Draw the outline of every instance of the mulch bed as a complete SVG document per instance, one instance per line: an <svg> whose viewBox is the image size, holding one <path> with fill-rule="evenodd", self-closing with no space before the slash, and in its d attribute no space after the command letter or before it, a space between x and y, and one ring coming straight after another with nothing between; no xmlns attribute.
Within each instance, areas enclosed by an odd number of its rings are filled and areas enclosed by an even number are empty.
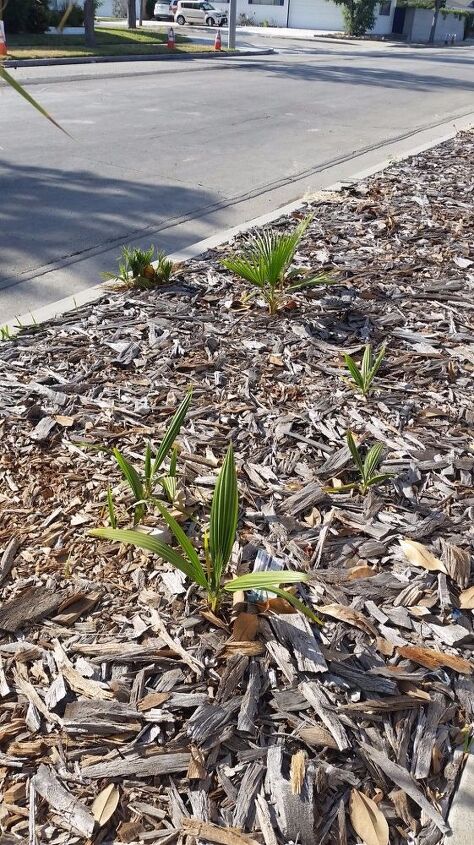
<svg viewBox="0 0 474 845"><path fill-rule="evenodd" d="M0 346L0 774L2 843L175 843L183 840L238 845L386 843L382 814L388 823L390 845L433 845L443 840L449 806L462 768L474 714L472 532L474 318L474 137L465 133L380 175L309 204L315 216L297 257L303 265L337 272L338 284L295 295L275 319L241 297L245 288L220 266L221 249L186 264L171 287L147 292L117 292ZM321 628L271 602L223 607L218 620L207 614L200 592L152 555L87 537L88 529L107 523L106 490L112 484L122 526L130 525L130 498L109 450L116 445L139 466L148 438L157 443L171 414L190 385L194 400L179 439L181 486L194 521L186 525L191 534L206 523L215 476L230 438L237 456L241 510L232 570L241 573L280 562L313 575L298 593L325 621ZM362 498L358 493L327 494L323 487L356 477L344 436L349 428L363 445L384 441L383 469L394 477ZM342 351L358 356L367 342L388 347L372 396L364 401L345 379ZM148 514L147 525L162 528L158 514Z"/></svg>

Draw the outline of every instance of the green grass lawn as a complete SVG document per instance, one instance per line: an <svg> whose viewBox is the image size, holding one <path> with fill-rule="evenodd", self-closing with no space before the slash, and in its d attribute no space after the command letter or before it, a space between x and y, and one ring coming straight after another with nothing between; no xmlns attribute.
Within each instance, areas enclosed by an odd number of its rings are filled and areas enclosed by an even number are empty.
<svg viewBox="0 0 474 845"><path fill-rule="evenodd" d="M96 44L94 48L85 47L83 35L25 34L7 36L8 59L53 58L70 57L157 54L170 53L167 47L167 31L115 29L96 27ZM200 51L213 50L212 46L192 44L186 38L175 33L176 39L175 53L189 53Z"/></svg>

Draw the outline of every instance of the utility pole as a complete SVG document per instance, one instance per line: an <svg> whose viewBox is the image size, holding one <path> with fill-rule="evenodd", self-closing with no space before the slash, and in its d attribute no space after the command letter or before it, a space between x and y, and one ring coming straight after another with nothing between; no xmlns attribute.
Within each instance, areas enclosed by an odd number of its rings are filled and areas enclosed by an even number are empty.
<svg viewBox="0 0 474 845"><path fill-rule="evenodd" d="M228 49L233 50L235 49L236 39L236 18L237 0L229 0L228 27Z"/></svg>

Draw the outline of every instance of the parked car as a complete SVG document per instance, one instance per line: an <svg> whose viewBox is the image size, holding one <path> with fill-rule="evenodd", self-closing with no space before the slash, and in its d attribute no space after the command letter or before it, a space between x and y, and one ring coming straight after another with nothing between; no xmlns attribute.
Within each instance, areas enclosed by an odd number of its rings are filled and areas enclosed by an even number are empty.
<svg viewBox="0 0 474 845"><path fill-rule="evenodd" d="M210 3L197 0L178 0L175 15L175 20L177 24L182 25L186 23L193 24L204 24L210 26L221 26L227 23L227 13L221 9L217 9Z"/></svg>
<svg viewBox="0 0 474 845"><path fill-rule="evenodd" d="M158 0L155 4L154 9L153 16L155 20L174 20L174 10L172 10L170 0Z"/></svg>

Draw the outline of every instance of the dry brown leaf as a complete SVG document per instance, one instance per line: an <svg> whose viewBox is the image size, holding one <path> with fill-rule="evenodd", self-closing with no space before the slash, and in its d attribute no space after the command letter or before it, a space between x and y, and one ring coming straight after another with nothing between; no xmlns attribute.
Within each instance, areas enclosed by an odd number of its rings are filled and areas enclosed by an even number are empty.
<svg viewBox="0 0 474 845"><path fill-rule="evenodd" d="M446 568L443 562L432 554L427 547L420 543L409 539L400 540L400 545L405 556L410 563L431 571L439 571L447 574Z"/></svg>
<svg viewBox="0 0 474 845"><path fill-rule="evenodd" d="M363 614L347 606L336 604L328 604L330 605L320 606L315 609L319 612L354 626L371 635L377 638L378 634L377 629L369 622Z"/></svg>
<svg viewBox="0 0 474 845"><path fill-rule="evenodd" d="M460 593L460 607L463 609L474 609L474 586L465 590Z"/></svg>
<svg viewBox="0 0 474 845"><path fill-rule="evenodd" d="M366 845L388 845L389 841L389 831L388 824L383 814L372 799L356 789L351 790L349 809L351 823L355 831Z"/></svg>
<svg viewBox="0 0 474 845"><path fill-rule="evenodd" d="M463 658L439 652L433 649L413 646L403 646L396 649L399 655L430 669L435 669L441 667L447 667L464 674L472 674L473 668L471 663Z"/></svg>
<svg viewBox="0 0 474 845"><path fill-rule="evenodd" d="M353 580L361 578L366 578L371 577L377 574L376 570L372 567L367 564L360 564L362 565L357 565L349 569L347 573L348 580Z"/></svg>
<svg viewBox="0 0 474 845"><path fill-rule="evenodd" d="M98 825L101 827L107 823L113 815L118 805L120 795L118 790L114 784L109 784L95 798L91 808L93 816Z"/></svg>
<svg viewBox="0 0 474 845"><path fill-rule="evenodd" d="M292 755L290 767L290 777L292 794L300 794L303 786L306 769L306 755L304 751L300 750Z"/></svg>
<svg viewBox="0 0 474 845"><path fill-rule="evenodd" d="M232 638L233 641L244 642L251 642L255 639L258 629L259 623L258 616L252 613L242 612L236 618L233 625Z"/></svg>
<svg viewBox="0 0 474 845"><path fill-rule="evenodd" d="M75 417L69 416L59 415L55 415L54 420L61 426L67 428L73 426L75 421Z"/></svg>

